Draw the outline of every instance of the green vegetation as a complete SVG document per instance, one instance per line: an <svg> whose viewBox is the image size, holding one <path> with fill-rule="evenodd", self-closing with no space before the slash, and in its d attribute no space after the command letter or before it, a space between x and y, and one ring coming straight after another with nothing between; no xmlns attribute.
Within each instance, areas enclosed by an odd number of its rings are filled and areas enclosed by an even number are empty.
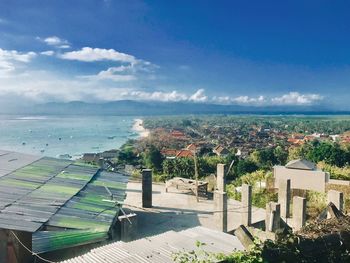
<svg viewBox="0 0 350 263"><path fill-rule="evenodd" d="M206 244L198 241L196 242L197 249L190 251L183 251L173 254L174 261L180 263L205 263L216 262L239 263L267 263L271 262L298 263L338 262L341 263L349 262L350 258L350 252L346 246L338 245L335 249L334 244L331 250L328 246L325 240L323 240L322 234L317 238L306 238L302 235L290 233L280 233L277 237L276 241L268 240L264 242L256 242L249 250L241 251L233 251L230 255L225 255L221 253L216 253L206 252L205 249Z"/></svg>
<svg viewBox="0 0 350 263"><path fill-rule="evenodd" d="M243 184L247 184L252 185L252 204L257 207L261 208L265 208L267 203L271 201L277 201L277 194L273 192L269 191L264 187L262 187L262 184L265 184L267 178L272 176L272 172L266 172L262 170L259 170L252 173L248 173L240 177L231 183L227 185L226 190L229 197L236 200L241 200L241 192L237 191L237 187L239 187Z"/></svg>
<svg viewBox="0 0 350 263"><path fill-rule="evenodd" d="M192 116L189 115L185 116L164 116L148 118L144 120L144 128L153 129L161 127L168 129L186 129L191 128L204 130L207 127L220 127L224 130L239 127L243 134L249 131L254 126L266 127L272 129L276 129L290 133L300 133L309 134L316 133L339 134L350 130L350 118L347 116L270 116L248 115L194 115Z"/></svg>
<svg viewBox="0 0 350 263"><path fill-rule="evenodd" d="M304 158L317 163L322 161L329 165L340 167L343 167L350 164L350 146L343 146L338 143L330 142L322 142L315 140L311 142L304 144L299 147L294 147L290 148L289 155L289 160L293 159Z"/></svg>

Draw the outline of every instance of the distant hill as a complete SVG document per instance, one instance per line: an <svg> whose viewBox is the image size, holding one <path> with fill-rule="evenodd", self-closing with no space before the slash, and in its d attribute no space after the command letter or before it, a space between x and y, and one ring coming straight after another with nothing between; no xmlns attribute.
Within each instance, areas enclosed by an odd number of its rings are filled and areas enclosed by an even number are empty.
<svg viewBox="0 0 350 263"><path fill-rule="evenodd" d="M152 115L195 114L281 114L339 114L349 114L350 112L341 112L335 111L325 108L320 108L320 106L287 106L289 107L275 106L265 107L233 105L222 105L199 103L171 102L151 102L127 100L116 101L103 103L89 103L78 101L63 103L55 102L24 107L15 110L11 108L11 112L1 112L4 114L29 114L52 115Z"/></svg>

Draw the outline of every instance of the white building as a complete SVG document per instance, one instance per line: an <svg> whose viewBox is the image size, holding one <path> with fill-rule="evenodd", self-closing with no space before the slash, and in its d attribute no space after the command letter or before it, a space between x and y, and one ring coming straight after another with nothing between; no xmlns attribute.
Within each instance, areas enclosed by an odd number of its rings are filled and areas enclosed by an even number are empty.
<svg viewBox="0 0 350 263"><path fill-rule="evenodd" d="M311 162L304 159L300 159L291 161L285 166L274 166L275 189L279 187L280 182L289 179L291 180L291 188L294 189L312 190L314 191L325 192L326 188L326 185L329 181L329 174L318 169L315 164Z"/></svg>

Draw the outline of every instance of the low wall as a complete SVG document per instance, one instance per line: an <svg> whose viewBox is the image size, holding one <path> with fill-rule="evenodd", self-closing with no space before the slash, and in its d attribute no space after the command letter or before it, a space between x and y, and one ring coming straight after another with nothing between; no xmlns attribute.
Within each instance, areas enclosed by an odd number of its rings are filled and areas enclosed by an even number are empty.
<svg viewBox="0 0 350 263"><path fill-rule="evenodd" d="M290 178L291 182L291 188L293 189L314 190L312 191L325 192L326 190L326 185L329 180L329 174L325 172L321 171L300 170L296 169L289 169L282 166L275 166L274 169L275 184L275 188L278 188L280 181L284 181Z"/></svg>
<svg viewBox="0 0 350 263"><path fill-rule="evenodd" d="M341 185L350 186L350 181L346 180L330 179L329 180L328 184L339 185Z"/></svg>

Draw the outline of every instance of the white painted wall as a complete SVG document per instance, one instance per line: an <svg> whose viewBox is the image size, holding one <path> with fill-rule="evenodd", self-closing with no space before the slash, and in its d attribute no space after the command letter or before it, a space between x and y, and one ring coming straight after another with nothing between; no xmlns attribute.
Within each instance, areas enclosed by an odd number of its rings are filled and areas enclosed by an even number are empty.
<svg viewBox="0 0 350 263"><path fill-rule="evenodd" d="M290 178L291 182L291 188L296 189L311 190L321 192L325 192L326 185L329 180L329 174L320 170L313 171L309 170L289 169L282 166L275 166L274 169L275 184L275 188L278 188L279 183L282 179L284 181Z"/></svg>

